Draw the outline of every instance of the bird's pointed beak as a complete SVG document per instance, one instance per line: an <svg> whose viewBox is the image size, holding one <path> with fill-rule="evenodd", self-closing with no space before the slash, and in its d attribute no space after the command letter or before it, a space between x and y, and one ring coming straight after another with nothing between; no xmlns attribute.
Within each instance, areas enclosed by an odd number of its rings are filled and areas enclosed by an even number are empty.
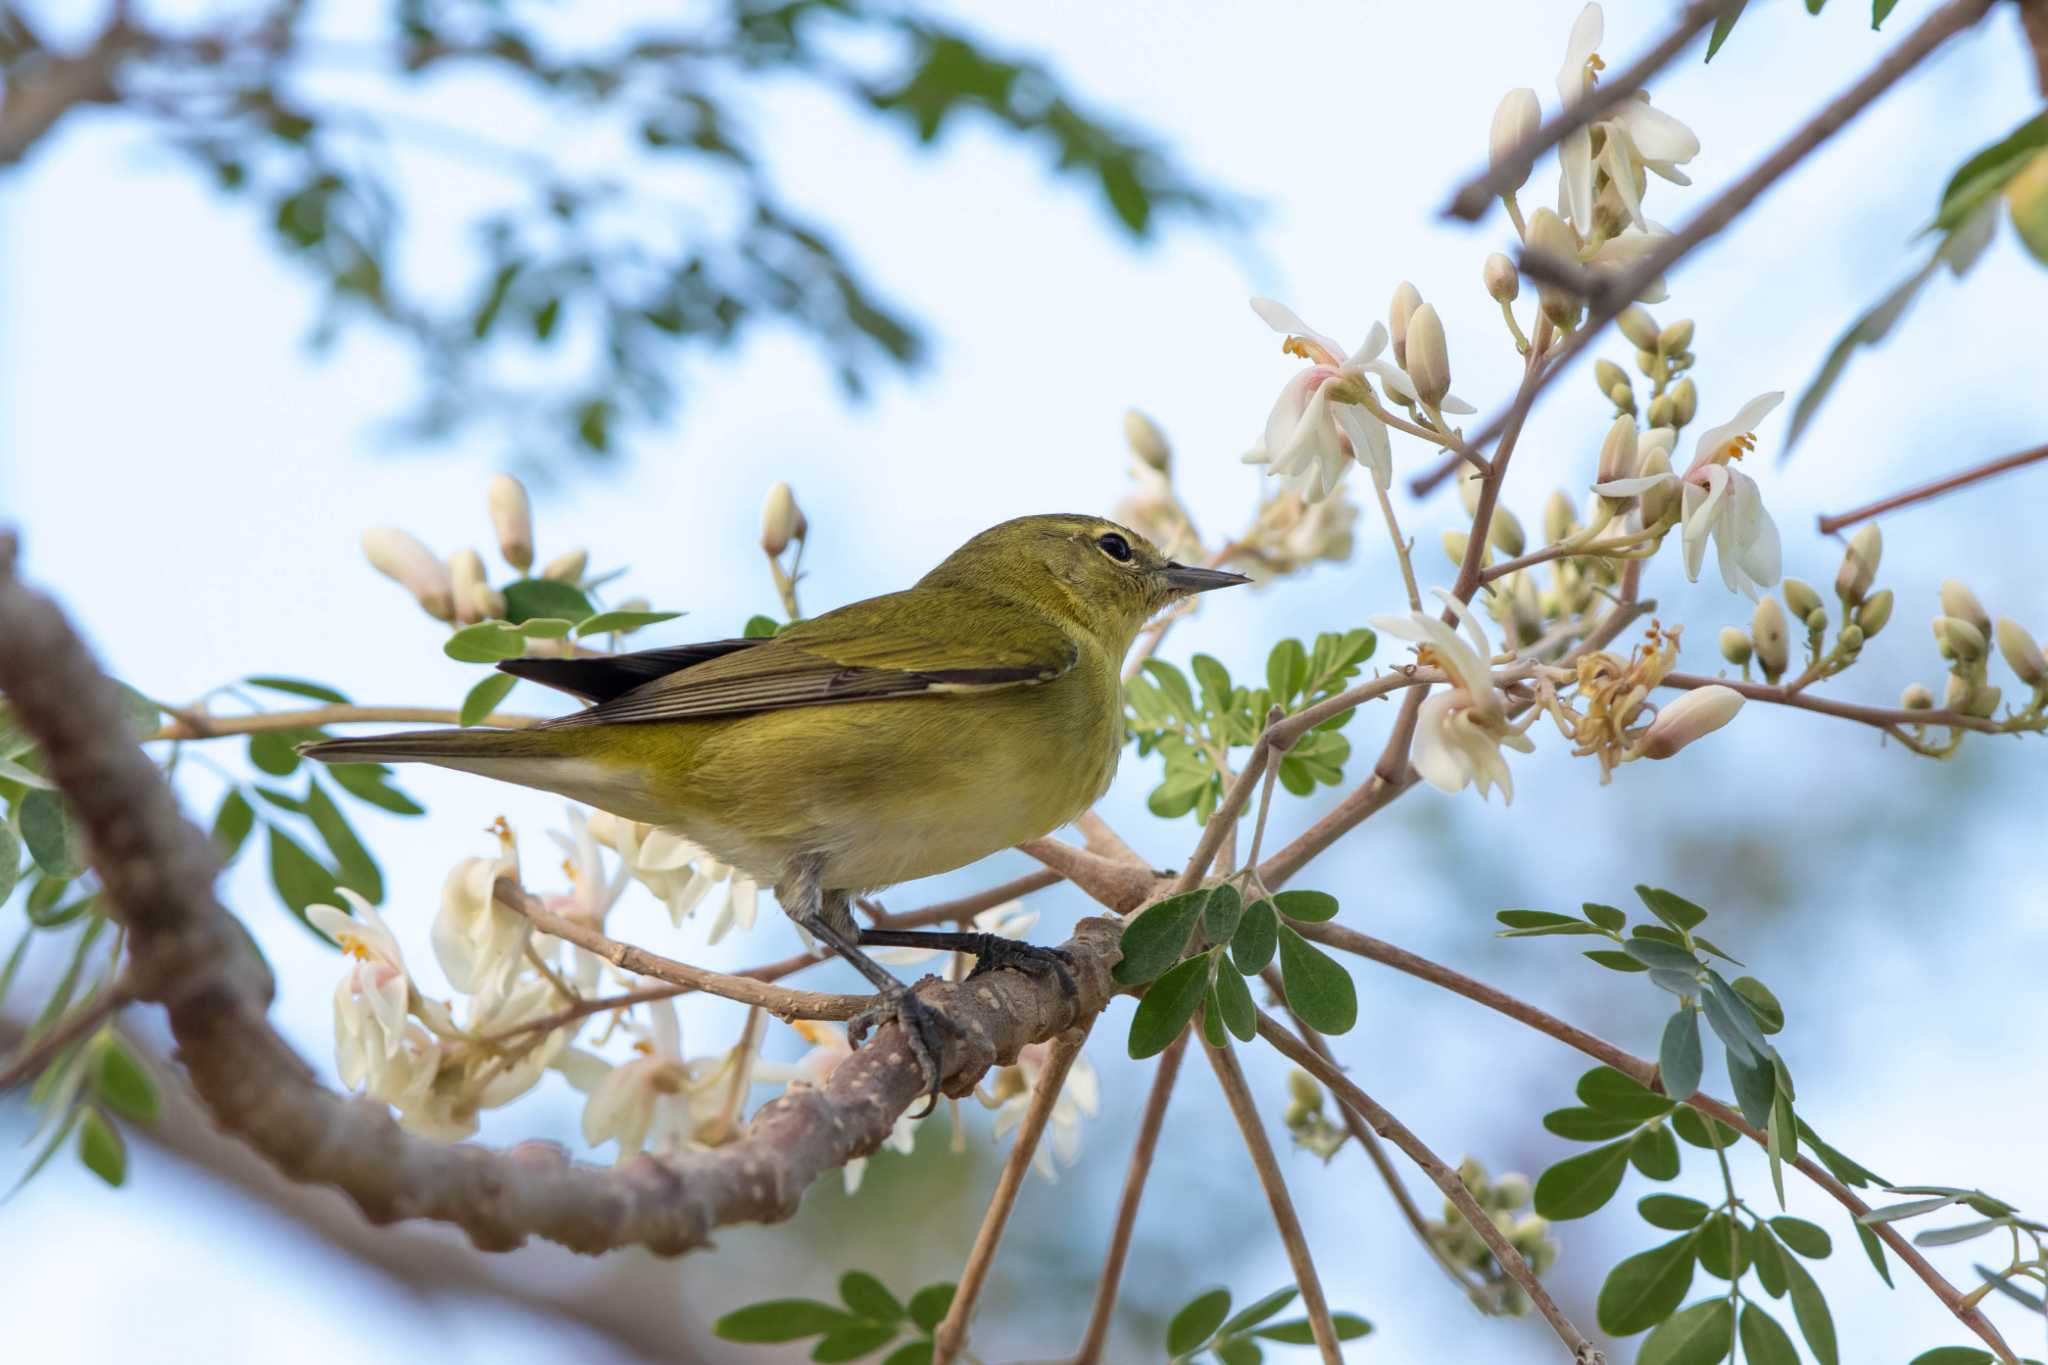
<svg viewBox="0 0 2048 1365"><path fill-rule="evenodd" d="M1159 571L1163 579L1177 590L1188 593L1196 593L1248 583L1252 581L1248 576L1234 572L1169 562Z"/></svg>

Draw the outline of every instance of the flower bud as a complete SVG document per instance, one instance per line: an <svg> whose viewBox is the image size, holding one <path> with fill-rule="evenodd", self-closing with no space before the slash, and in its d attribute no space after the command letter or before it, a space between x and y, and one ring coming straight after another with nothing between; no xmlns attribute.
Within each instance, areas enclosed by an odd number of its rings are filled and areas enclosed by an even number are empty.
<svg viewBox="0 0 2048 1365"><path fill-rule="evenodd" d="M540 577L579 584L587 567L588 549L577 549L555 557L542 570Z"/></svg>
<svg viewBox="0 0 2048 1365"><path fill-rule="evenodd" d="M1670 426L1681 427L1693 420L1697 410L1697 388L1689 377L1671 386L1664 396L1670 400L1672 407Z"/></svg>
<svg viewBox="0 0 2048 1365"><path fill-rule="evenodd" d="M530 500L522 482L510 474L498 474L490 481L487 492L489 514L502 556L511 567L523 573L531 566L534 558L534 542Z"/></svg>
<svg viewBox="0 0 2048 1365"><path fill-rule="evenodd" d="M1726 725L1743 706L1745 698L1732 688L1717 684L1694 689L1664 707L1649 726L1640 743L1641 756L1656 760L1668 758L1693 742Z"/></svg>
<svg viewBox="0 0 2048 1365"><path fill-rule="evenodd" d="M1768 678L1773 681L1785 671L1789 660L1789 643L1785 616L1774 596L1764 596L1757 605L1753 617L1751 634L1756 658Z"/></svg>
<svg viewBox="0 0 2048 1365"><path fill-rule="evenodd" d="M1943 709L1960 712L1965 710L1974 686L1968 679L1956 674L1951 674L1946 681L1944 692Z"/></svg>
<svg viewBox="0 0 2048 1365"><path fill-rule="evenodd" d="M1805 628L1811 635L1818 636L1824 632L1828 623L1827 613L1822 609L1817 607L1805 617L1802 623Z"/></svg>
<svg viewBox="0 0 2048 1365"><path fill-rule="evenodd" d="M1514 302L1519 297L1519 274L1512 260L1504 254L1495 252L1489 255L1484 262L1482 273L1483 284L1489 296L1499 303L1506 304Z"/></svg>
<svg viewBox="0 0 2048 1365"><path fill-rule="evenodd" d="M457 623L467 625L500 615L501 596L494 602L495 595L489 585L481 556L474 549L464 549L451 556L448 567L451 583L451 594Z"/></svg>
<svg viewBox="0 0 2048 1365"><path fill-rule="evenodd" d="M1990 719L1996 712L2002 699L2002 690L1995 685L1978 685L1972 689L1962 709L1969 715L1982 719Z"/></svg>
<svg viewBox="0 0 2048 1365"><path fill-rule="evenodd" d="M2041 647L2026 629L2011 618L2001 618L1996 625L1996 643L2003 658L2014 674L2030 688L2039 689L2048 682L2048 662Z"/></svg>
<svg viewBox="0 0 2048 1365"><path fill-rule="evenodd" d="M1787 577L1782 584L1782 590L1785 601L1793 617L1807 622L1811 628L1810 616L1823 608L1823 604L1819 593L1803 581ZM1823 613L1822 621L1824 626L1826 618Z"/></svg>
<svg viewBox="0 0 2048 1365"><path fill-rule="evenodd" d="M1680 491L1668 481L1646 490L1640 497L1639 506L1645 526L1652 526L1666 519L1675 519L1681 496ZM1671 473L1671 467L1668 453L1664 448L1653 448L1637 470L1637 477Z"/></svg>
<svg viewBox="0 0 2048 1365"><path fill-rule="evenodd" d="M1319 1083L1305 1071L1297 1068L1290 1071L1288 1078L1288 1090L1291 1101L1312 1112L1320 1110L1324 1103L1324 1092Z"/></svg>
<svg viewBox="0 0 2048 1365"><path fill-rule="evenodd" d="M1838 647L1846 655L1852 656L1860 652L1866 637L1861 627L1853 622L1843 627L1838 636Z"/></svg>
<svg viewBox="0 0 2048 1365"><path fill-rule="evenodd" d="M1462 505L1468 517L1476 514L1484 477L1483 472L1461 461L1454 476Z"/></svg>
<svg viewBox="0 0 2048 1365"><path fill-rule="evenodd" d="M1738 627L1723 627L1719 635L1719 644L1722 655L1731 665L1744 666L1752 659L1753 649L1749 636Z"/></svg>
<svg viewBox="0 0 2048 1365"><path fill-rule="evenodd" d="M1518 519L1505 507L1495 506L1489 527L1491 544L1507 558L1513 558L1521 555L1526 547L1525 533Z"/></svg>
<svg viewBox="0 0 2048 1365"><path fill-rule="evenodd" d="M1392 295L1389 311L1389 326L1395 363L1407 369L1406 346L1411 317L1423 302L1419 292L1412 283L1402 280Z"/></svg>
<svg viewBox="0 0 2048 1365"><path fill-rule="evenodd" d="M1900 703L1902 708L1916 710L1932 710L1935 700L1930 690L1922 684L1915 683L1906 687L1901 694Z"/></svg>
<svg viewBox="0 0 2048 1365"><path fill-rule="evenodd" d="M1574 229L1549 208L1540 208L1529 216L1525 241L1527 250L1545 253L1566 261L1578 260L1579 239ZM1538 289L1542 310L1554 325L1562 327L1575 324L1582 310L1582 300L1573 291L1539 283Z"/></svg>
<svg viewBox="0 0 2048 1365"><path fill-rule="evenodd" d="M1442 535L1442 548L1452 563L1461 567L1469 544L1469 535L1465 531L1447 530Z"/></svg>
<svg viewBox="0 0 2048 1365"><path fill-rule="evenodd" d="M1546 619L1540 594L1532 577L1527 572L1518 572L1514 577L1510 598L1511 616L1518 644L1526 647L1535 643L1542 635Z"/></svg>
<svg viewBox="0 0 2048 1365"><path fill-rule="evenodd" d="M1985 634L1969 621L1950 616L1941 616L1934 619L1933 631L1940 654L1944 659L1966 664L1976 662L1985 657L1988 645Z"/></svg>
<svg viewBox="0 0 2048 1365"><path fill-rule="evenodd" d="M1667 355L1675 355L1686 351L1694 337L1694 322L1690 319L1682 319L1661 329L1655 348Z"/></svg>
<svg viewBox="0 0 2048 1365"><path fill-rule="evenodd" d="M1146 415L1135 409L1127 409L1123 418L1124 433L1129 449L1146 466L1161 473L1169 472L1171 460L1170 446L1164 435ZM778 485L786 494L788 485Z"/></svg>
<svg viewBox="0 0 2048 1365"><path fill-rule="evenodd" d="M454 605L449 570L418 539L401 530L385 527L365 531L361 541L363 550L372 567L405 587L428 614L439 620L448 621L454 619Z"/></svg>
<svg viewBox="0 0 2048 1365"><path fill-rule="evenodd" d="M1893 609L1894 595L1891 589L1883 589L1865 598L1856 612L1856 622L1866 639L1876 636L1888 622Z"/></svg>
<svg viewBox="0 0 2048 1365"><path fill-rule="evenodd" d="M1407 323L1406 369L1420 398L1433 409L1441 404L1450 387L1450 365L1442 323L1433 305L1423 303L1412 312Z"/></svg>
<svg viewBox="0 0 2048 1365"><path fill-rule="evenodd" d="M1624 383L1613 387L1607 395L1618 411L1633 415L1637 409L1632 386Z"/></svg>
<svg viewBox="0 0 2048 1365"><path fill-rule="evenodd" d="M1634 477L1638 443L1638 431L1633 417L1625 415L1616 418L1603 440L1600 452L1595 483L1601 483Z"/></svg>
<svg viewBox="0 0 2048 1365"><path fill-rule="evenodd" d="M760 545L764 552L771 557L779 556L793 540L802 539L805 529L802 514L795 502L791 488L786 482L779 482L772 487L764 501Z"/></svg>
<svg viewBox="0 0 2048 1365"><path fill-rule="evenodd" d="M1603 396L1611 396L1612 390L1618 385L1627 387L1630 382L1624 370L1610 361L1604 359L1596 360L1594 367L1596 382Z"/></svg>
<svg viewBox="0 0 2048 1365"><path fill-rule="evenodd" d="M1641 351L1651 353L1653 357L1659 342L1660 328L1652 316L1642 306L1631 304L1622 310L1616 319L1617 326L1624 336Z"/></svg>
<svg viewBox="0 0 2048 1365"><path fill-rule="evenodd" d="M1530 88L1515 88L1506 93L1497 107L1490 130L1490 167L1497 172L1537 130L1541 120L1540 106L1536 93ZM1518 191L1526 181L1530 167L1524 167L1521 176L1505 188L1508 193Z"/></svg>
<svg viewBox="0 0 2048 1365"><path fill-rule="evenodd" d="M1575 524L1574 508L1570 497L1561 490L1554 490L1544 505L1543 524L1546 543L1555 543L1566 539L1573 531Z"/></svg>
<svg viewBox="0 0 2048 1365"><path fill-rule="evenodd" d="M1968 587L1955 578L1943 581L1939 591L1940 604L1945 615L1970 622L1982 633L1989 637L1993 624L1981 604Z"/></svg>
<svg viewBox="0 0 2048 1365"><path fill-rule="evenodd" d="M1655 397L1648 408L1647 418L1650 426L1678 426L1676 407L1670 395L1666 393Z"/></svg>
<svg viewBox="0 0 2048 1365"><path fill-rule="evenodd" d="M1871 523L1860 529L1852 539L1839 570L1836 585L1837 594L1848 605L1857 605L1870 589L1881 559L1882 537L1877 524Z"/></svg>
<svg viewBox="0 0 2048 1365"><path fill-rule="evenodd" d="M1658 372L1659 358L1653 350L1639 350L1635 357L1639 369L1645 376L1654 378Z"/></svg>

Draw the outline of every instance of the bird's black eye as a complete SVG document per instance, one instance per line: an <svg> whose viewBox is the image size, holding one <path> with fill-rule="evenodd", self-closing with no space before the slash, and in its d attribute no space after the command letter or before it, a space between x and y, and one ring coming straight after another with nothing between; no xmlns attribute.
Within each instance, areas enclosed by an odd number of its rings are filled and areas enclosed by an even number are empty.
<svg viewBox="0 0 2048 1365"><path fill-rule="evenodd" d="M1096 543L1101 550L1111 558L1119 562L1129 562L1132 558L1132 550L1127 540L1122 535L1111 532L1098 537Z"/></svg>

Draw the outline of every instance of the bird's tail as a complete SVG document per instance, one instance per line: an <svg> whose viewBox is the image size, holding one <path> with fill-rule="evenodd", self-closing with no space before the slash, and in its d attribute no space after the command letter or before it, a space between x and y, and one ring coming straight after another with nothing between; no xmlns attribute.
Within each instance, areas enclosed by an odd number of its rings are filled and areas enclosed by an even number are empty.
<svg viewBox="0 0 2048 1365"><path fill-rule="evenodd" d="M299 747L300 754L327 763L424 763L553 793L633 819L663 824L673 813L650 793L642 766L623 760L608 749L604 728L508 730L475 727L415 731L308 743Z"/></svg>
<svg viewBox="0 0 2048 1365"><path fill-rule="evenodd" d="M486 772L484 765L566 757L559 735L471 727L412 731L356 738L330 739L299 745L299 754L326 763L380 762L385 763L419 762Z"/></svg>

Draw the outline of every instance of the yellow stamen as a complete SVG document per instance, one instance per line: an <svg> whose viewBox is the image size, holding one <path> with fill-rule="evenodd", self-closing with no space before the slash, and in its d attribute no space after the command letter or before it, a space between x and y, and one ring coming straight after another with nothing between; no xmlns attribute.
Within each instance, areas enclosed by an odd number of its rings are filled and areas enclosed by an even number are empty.
<svg viewBox="0 0 2048 1365"><path fill-rule="evenodd" d="M1589 55L1585 64L1585 73L1588 84L1597 84L1598 77L1597 73L1605 69L1605 63L1596 51Z"/></svg>
<svg viewBox="0 0 2048 1365"><path fill-rule="evenodd" d="M1290 336L1283 343L1283 353L1293 355L1299 358L1313 362L1317 359L1311 348L1311 344L1302 338Z"/></svg>
<svg viewBox="0 0 2048 1365"><path fill-rule="evenodd" d="M344 933L340 940L340 945L345 954L358 960L367 961L373 957L371 951L361 938L351 934Z"/></svg>
<svg viewBox="0 0 2048 1365"><path fill-rule="evenodd" d="M1731 439L1724 448L1721 457L1725 460L1737 460L1754 451L1756 439L1753 433L1743 433Z"/></svg>

